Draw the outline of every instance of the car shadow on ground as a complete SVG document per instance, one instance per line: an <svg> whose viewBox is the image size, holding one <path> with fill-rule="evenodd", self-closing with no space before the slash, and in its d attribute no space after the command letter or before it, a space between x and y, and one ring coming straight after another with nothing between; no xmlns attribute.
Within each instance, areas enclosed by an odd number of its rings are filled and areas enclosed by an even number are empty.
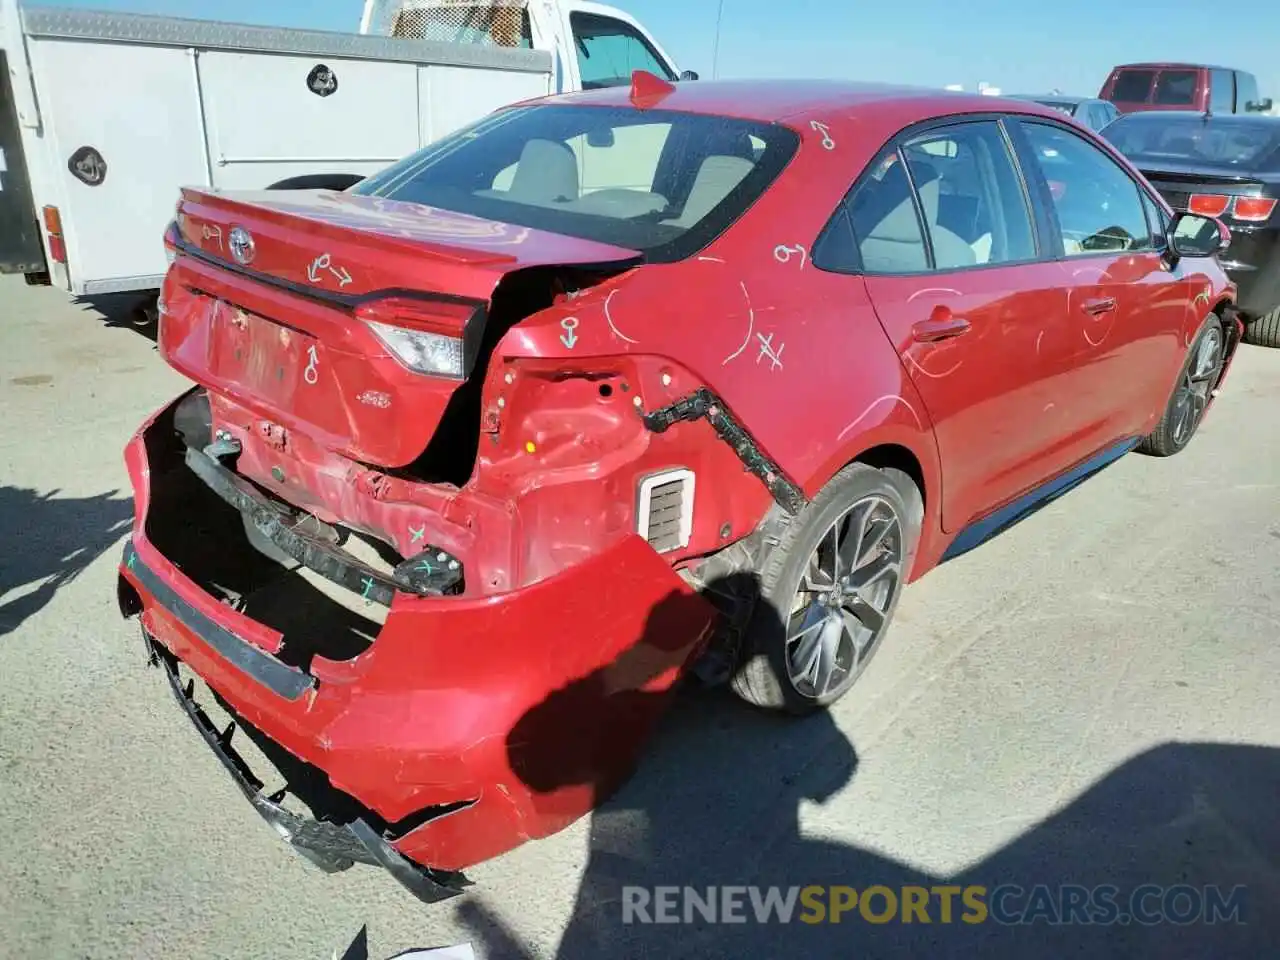
<svg viewBox="0 0 1280 960"><path fill-rule="evenodd" d="M60 588L79 576L95 559L126 535L133 517L133 501L115 491L82 498L62 497L59 490L41 493L31 489L8 486L0 487L0 538L4 552L0 560L0 599L16 591L15 598L0 600L0 637L16 629L28 618L44 608Z"/></svg>
<svg viewBox="0 0 1280 960"><path fill-rule="evenodd" d="M158 323L154 312L148 313L144 308L154 305L155 297L153 293L128 292L77 297L72 301L87 312L97 313L102 317L103 325L108 328L129 330L155 343L158 338Z"/></svg>
<svg viewBox="0 0 1280 960"><path fill-rule="evenodd" d="M790 721L749 709L724 694L686 693L678 699L636 775L611 797L611 785L592 779L602 728L617 721L646 693L612 693L604 670L559 690L527 714L509 738L513 769L536 791L553 791L571 783L590 784L605 801L591 818L589 858L557 956L561 960L604 958L970 957L1016 960L1082 955L1098 958L1258 958L1280 943L1280 917L1270 907L1280 901L1280 749L1208 743L1170 743L1135 756L1066 807L988 858L952 876L932 876L873 852L801 832L800 804L825 802L857 775L858 755L826 711ZM792 922L758 922L749 893L738 897L740 922L707 922L702 904L690 908L689 923L624 922L625 887L646 888L650 918L656 919L656 887L690 887L706 898L708 887L778 887L780 895L816 884L828 891L796 904ZM534 957L479 892L459 902L456 916L485 960ZM844 902L874 886L888 889L869 900L869 920L857 902L832 923L833 887L844 887ZM925 913L902 923L904 887L929 890ZM587 755L573 749L574 730L593 730ZM970 887L983 887L981 912L963 900ZM1218 897L1219 923L1202 922L1210 897ZM684 919L679 897L671 901L674 917ZM897 899L897 913L890 913L886 892ZM1159 916L1163 903L1170 920L1147 924ZM924 803L914 816L929 817Z"/></svg>

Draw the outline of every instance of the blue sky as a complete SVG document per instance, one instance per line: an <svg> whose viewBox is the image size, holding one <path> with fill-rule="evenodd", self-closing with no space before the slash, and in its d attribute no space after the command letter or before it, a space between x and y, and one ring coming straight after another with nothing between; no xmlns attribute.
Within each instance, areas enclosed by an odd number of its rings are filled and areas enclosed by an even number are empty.
<svg viewBox="0 0 1280 960"><path fill-rule="evenodd" d="M1215 25L1212 4L1203 0L1079 0L1054 4L1041 0L989 0L963 4L950 0L908 0L872 3L853 0L725 0L719 59L719 75L838 77L940 86L959 82L972 90L980 80L995 84L1007 92L1044 92L1056 86L1067 93L1095 94L1113 64L1152 59L1217 63L1254 71L1264 96L1280 97L1280 5L1276 0L1231 0ZM362 0L54 0L55 5L124 10L317 29L358 30ZM681 67L711 77L718 0L613 0L646 24Z"/></svg>

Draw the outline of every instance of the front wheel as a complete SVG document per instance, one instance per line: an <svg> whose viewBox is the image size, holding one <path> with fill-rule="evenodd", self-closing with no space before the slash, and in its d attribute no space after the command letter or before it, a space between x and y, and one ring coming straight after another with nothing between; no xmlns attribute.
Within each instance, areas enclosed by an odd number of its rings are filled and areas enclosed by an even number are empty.
<svg viewBox="0 0 1280 960"><path fill-rule="evenodd" d="M760 707L803 714L832 704L852 688L882 644L912 564L923 520L923 502L916 484L902 471L854 463L842 470L788 526L762 563L760 600L747 633L744 656L732 680L733 690L745 700Z"/></svg>
<svg viewBox="0 0 1280 960"><path fill-rule="evenodd" d="M1164 457L1171 456L1185 449L1199 427L1223 372L1226 356L1226 338L1221 319L1212 312L1202 326L1188 353L1175 388L1155 429L1139 446L1139 451L1148 455Z"/></svg>

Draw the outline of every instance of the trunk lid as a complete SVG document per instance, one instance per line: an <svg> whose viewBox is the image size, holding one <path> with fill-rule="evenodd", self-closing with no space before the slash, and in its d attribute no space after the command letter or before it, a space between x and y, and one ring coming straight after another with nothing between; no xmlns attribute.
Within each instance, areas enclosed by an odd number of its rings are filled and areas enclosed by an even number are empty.
<svg viewBox="0 0 1280 960"><path fill-rule="evenodd" d="M483 334L495 289L505 275L531 266L624 264L640 256L633 250L413 204L327 191L270 191L236 194L185 188L179 210L177 246L190 255L177 257L164 284L160 350L172 366L211 390L227 396L288 431L301 432L329 448L366 463L392 468L408 465L426 448L455 394L470 377L481 375ZM411 368L410 361L447 366L448 374Z"/></svg>

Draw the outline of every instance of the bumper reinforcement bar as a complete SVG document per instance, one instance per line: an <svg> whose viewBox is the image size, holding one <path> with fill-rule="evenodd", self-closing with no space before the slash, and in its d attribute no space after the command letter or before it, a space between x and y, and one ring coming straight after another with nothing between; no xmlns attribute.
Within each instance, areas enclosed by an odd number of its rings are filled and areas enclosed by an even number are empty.
<svg viewBox="0 0 1280 960"><path fill-rule="evenodd" d="M204 450L188 447L185 456L186 464L215 494L242 514L254 528L285 554L321 576L360 595L363 599L389 607L397 591L420 596L442 596L462 583L462 563L448 552L429 546L423 552L400 563L389 576L363 563L334 544L304 529L309 514L295 515L289 507L268 497L221 462L221 457L238 455L240 448L236 441L217 441Z"/></svg>
<svg viewBox="0 0 1280 960"><path fill-rule="evenodd" d="M230 746L235 724L220 733L206 712L194 699L194 680L183 686L178 674L176 659L161 648L144 629L143 634L149 661L163 669L172 692L183 710L254 808L274 830L300 854L325 872L332 873L343 871L358 863L384 868L416 897L426 903L436 903L462 894L471 884L462 873L429 869L414 863L395 850L380 834L363 819L357 819L346 825L307 818L282 807L283 792L269 797L263 794L264 785L253 773L240 755Z"/></svg>
<svg viewBox="0 0 1280 960"><path fill-rule="evenodd" d="M803 490L786 477L778 465L766 456L746 430L729 411L717 395L707 388L703 387L665 407L643 414L643 420L647 428L656 433L662 433L677 422L692 421L705 417L719 437L733 449L748 471L757 476L765 485L777 503L794 516L808 503Z"/></svg>

